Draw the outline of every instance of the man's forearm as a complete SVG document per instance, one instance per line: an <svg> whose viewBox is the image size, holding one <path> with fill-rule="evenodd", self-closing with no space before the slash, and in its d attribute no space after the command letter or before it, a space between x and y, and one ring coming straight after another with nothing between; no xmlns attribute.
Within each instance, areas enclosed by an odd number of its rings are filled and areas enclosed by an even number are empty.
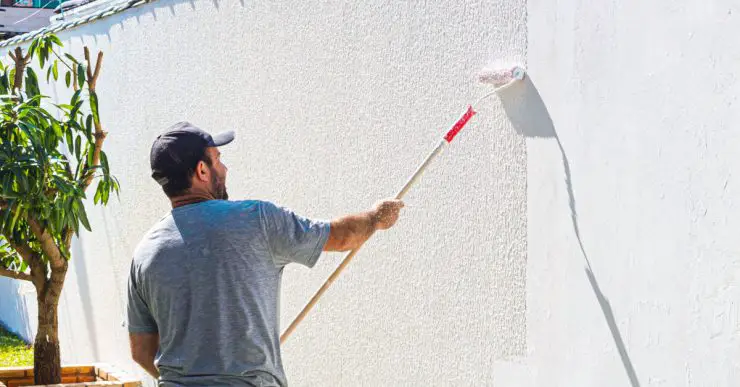
<svg viewBox="0 0 740 387"><path fill-rule="evenodd" d="M155 333L129 333L131 352L133 360L152 376L155 378L159 378L159 372L154 363L155 357L159 349L159 334L155 332Z"/></svg>
<svg viewBox="0 0 740 387"><path fill-rule="evenodd" d="M369 211L342 217L331 222L331 234L325 250L338 251L345 251L354 249L360 246L368 240L377 229L377 216L376 211Z"/></svg>

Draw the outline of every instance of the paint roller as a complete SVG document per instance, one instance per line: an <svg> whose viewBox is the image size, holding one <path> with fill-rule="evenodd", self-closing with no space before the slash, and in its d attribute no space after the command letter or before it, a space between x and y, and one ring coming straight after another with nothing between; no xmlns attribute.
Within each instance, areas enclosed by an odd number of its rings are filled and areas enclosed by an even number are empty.
<svg viewBox="0 0 740 387"><path fill-rule="evenodd" d="M523 80L526 73L522 67L516 66L509 68L501 69L487 68L482 70L478 75L479 82L492 85L494 89L477 100L474 104L470 105L444 136L398 192L394 198L402 199L428 166L454 138L477 112L473 109L484 100L519 81ZM359 251L360 246L350 252L315 294L280 337L280 343L283 344L317 302Z"/></svg>

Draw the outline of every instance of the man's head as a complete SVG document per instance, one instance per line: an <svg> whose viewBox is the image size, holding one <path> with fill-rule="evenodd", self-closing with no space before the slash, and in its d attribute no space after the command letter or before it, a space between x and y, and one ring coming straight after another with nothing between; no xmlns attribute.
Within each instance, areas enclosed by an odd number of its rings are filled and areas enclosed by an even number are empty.
<svg viewBox="0 0 740 387"><path fill-rule="evenodd" d="M171 199L193 194L205 195L224 200L228 198L225 183L227 168L220 160L220 152L217 147L231 142L234 138L234 132L226 132L213 136L187 122L180 122L168 128L166 132L158 136L151 147L150 158L153 178L162 186L165 194Z"/></svg>

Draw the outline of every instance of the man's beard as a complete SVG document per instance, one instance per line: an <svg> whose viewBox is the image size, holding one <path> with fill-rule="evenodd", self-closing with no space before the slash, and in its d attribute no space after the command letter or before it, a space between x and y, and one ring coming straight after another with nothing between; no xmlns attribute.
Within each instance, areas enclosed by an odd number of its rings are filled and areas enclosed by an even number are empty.
<svg viewBox="0 0 740 387"><path fill-rule="evenodd" d="M225 182L214 174L212 177L211 182L213 189L212 193L215 199L224 200L228 200L228 194L226 189Z"/></svg>

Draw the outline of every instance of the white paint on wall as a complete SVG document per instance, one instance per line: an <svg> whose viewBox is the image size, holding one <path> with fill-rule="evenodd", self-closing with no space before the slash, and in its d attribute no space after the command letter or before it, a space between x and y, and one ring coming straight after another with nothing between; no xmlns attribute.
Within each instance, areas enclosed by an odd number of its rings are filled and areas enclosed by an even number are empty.
<svg viewBox="0 0 740 387"><path fill-rule="evenodd" d="M178 120L188 120L208 130L236 129L238 141L223 150L229 170L228 186L231 197L273 200L309 216L327 218L369 208L377 199L392 196L466 106L491 88L474 83L476 71L494 59L523 62L526 35L524 1L435 2L430 4L339 2L195 2L164 0L61 34L69 49L79 54L83 43L106 51L102 74L98 84L110 162L122 185L121 200L107 208L88 211L95 232L83 233L73 248L75 256L64 291L61 322L65 362L108 361L136 370L128 359L127 332L119 324L123 316L125 283L131 254L140 237L168 208L168 202L149 175L148 150L156 134ZM342 385L442 385L493 382L494 362L525 354L526 180L525 140L511 129L501 105L492 99L406 197L407 206L399 225L368 242L353 263L284 346L284 359L291 386ZM315 269L291 268L284 275L281 323L286 326L339 262L341 255L325 255Z"/></svg>
<svg viewBox="0 0 740 387"><path fill-rule="evenodd" d="M528 60L531 82L524 91L529 102L524 109L547 110L552 123L540 122L536 130L526 127L528 163L528 253L527 280L528 368L535 371L535 386L736 386L740 377L740 254L738 192L737 182L740 116L736 105L740 87L736 74L740 64L740 44L728 37L740 34L740 10L734 1L642 2L555 2L532 0L528 2ZM575 210L584 250L592 267L591 280L574 229L570 201ZM504 385L516 385L517 379L499 380Z"/></svg>

